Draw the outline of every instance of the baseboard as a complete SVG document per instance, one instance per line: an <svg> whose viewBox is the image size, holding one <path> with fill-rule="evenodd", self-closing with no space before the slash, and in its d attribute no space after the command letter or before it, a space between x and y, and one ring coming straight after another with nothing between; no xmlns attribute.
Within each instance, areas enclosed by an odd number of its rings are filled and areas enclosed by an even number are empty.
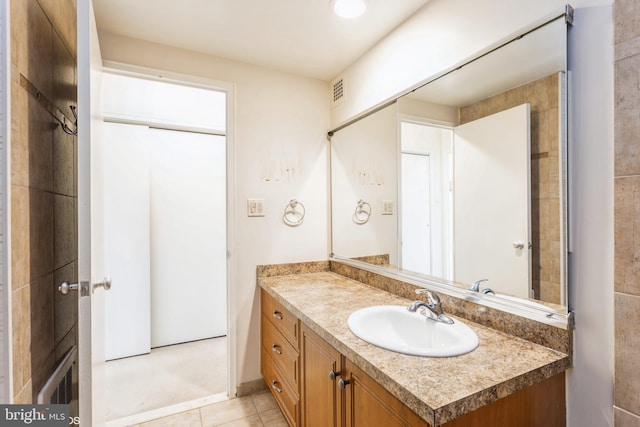
<svg viewBox="0 0 640 427"><path fill-rule="evenodd" d="M254 393L262 391L267 389L266 384L262 378L257 380L251 381L240 384L236 387L236 397L241 397L253 394Z"/></svg>

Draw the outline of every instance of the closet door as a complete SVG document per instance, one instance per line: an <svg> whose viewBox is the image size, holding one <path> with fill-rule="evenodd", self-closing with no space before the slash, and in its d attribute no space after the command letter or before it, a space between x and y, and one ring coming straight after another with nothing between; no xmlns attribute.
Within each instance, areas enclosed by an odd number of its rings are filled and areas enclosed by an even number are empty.
<svg viewBox="0 0 640 427"><path fill-rule="evenodd" d="M149 220L150 216L149 201L150 182L149 175L149 136L147 127L125 124L103 123L104 149L103 153L104 219L104 255L105 271L109 272L114 286L105 296L105 351L107 360L148 353L150 349L150 237Z"/></svg>
<svg viewBox="0 0 640 427"><path fill-rule="evenodd" d="M224 137L197 133L150 129L150 180L151 280L151 346L155 347L226 335L226 159L226 143Z"/></svg>

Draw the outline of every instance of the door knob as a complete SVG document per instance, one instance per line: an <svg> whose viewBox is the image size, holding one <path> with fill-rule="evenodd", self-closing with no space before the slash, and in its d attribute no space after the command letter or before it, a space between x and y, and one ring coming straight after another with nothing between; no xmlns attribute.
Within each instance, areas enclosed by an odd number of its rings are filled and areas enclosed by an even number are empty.
<svg viewBox="0 0 640 427"><path fill-rule="evenodd" d="M72 284L66 281L63 281L58 287L59 292L64 295L66 295L72 290L76 290L78 289L78 285L79 284L75 283Z"/></svg>
<svg viewBox="0 0 640 427"><path fill-rule="evenodd" d="M513 247L516 249L524 249L525 245L524 242L520 241L515 241L517 242L513 242Z"/></svg>
<svg viewBox="0 0 640 427"><path fill-rule="evenodd" d="M102 282L94 283L92 287L93 291L94 290L100 287L103 287L105 291L108 291L111 287L112 282L110 277L105 277Z"/></svg>

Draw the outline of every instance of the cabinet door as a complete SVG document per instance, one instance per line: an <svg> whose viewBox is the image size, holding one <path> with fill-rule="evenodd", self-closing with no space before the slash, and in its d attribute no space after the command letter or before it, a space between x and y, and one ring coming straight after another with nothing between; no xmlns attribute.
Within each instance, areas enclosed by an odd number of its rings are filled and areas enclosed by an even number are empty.
<svg viewBox="0 0 640 427"><path fill-rule="evenodd" d="M301 325L301 350L300 354L301 362L301 389L302 425L306 427L340 427L342 423L342 395L341 390L338 386L338 375L342 369L341 354L308 328L305 324Z"/></svg>
<svg viewBox="0 0 640 427"><path fill-rule="evenodd" d="M380 426L391 427L428 426L427 422L421 418L394 396L387 391L374 380L346 359L343 379L346 383L345 388L346 394L345 403L346 427L361 427Z"/></svg>

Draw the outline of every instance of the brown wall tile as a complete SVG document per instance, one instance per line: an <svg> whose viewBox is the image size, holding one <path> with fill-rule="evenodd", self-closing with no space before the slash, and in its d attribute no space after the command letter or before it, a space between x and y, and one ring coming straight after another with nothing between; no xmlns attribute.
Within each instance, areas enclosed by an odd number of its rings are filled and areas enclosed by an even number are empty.
<svg viewBox="0 0 640 427"><path fill-rule="evenodd" d="M54 348L54 289L53 274L49 274L32 282L30 286L31 344L32 373L45 364L53 352ZM39 385L34 382L34 386Z"/></svg>
<svg viewBox="0 0 640 427"><path fill-rule="evenodd" d="M614 425L617 427L640 427L640 416L635 415L619 409L620 408L614 408Z"/></svg>
<svg viewBox="0 0 640 427"><path fill-rule="evenodd" d="M28 121L26 119L29 115L28 93L21 87L19 83L12 82L11 89L11 109L12 113L11 122L11 181L14 185L29 186L29 165L28 138L29 134Z"/></svg>
<svg viewBox="0 0 640 427"><path fill-rule="evenodd" d="M31 281L37 278L50 273L54 271L54 225L53 194L42 190L31 189L29 193L29 216L30 236L31 274Z"/></svg>
<svg viewBox="0 0 640 427"><path fill-rule="evenodd" d="M640 174L640 144L638 140L640 133L640 96L640 75L638 71L640 67L640 54L615 62L615 98L614 112L615 118L614 122L615 142L615 166L614 173L616 177Z"/></svg>
<svg viewBox="0 0 640 427"><path fill-rule="evenodd" d="M19 391L30 381L31 363L31 330L30 295L30 286L25 286L12 292L12 324L13 334L12 338L13 348L13 385L15 393Z"/></svg>
<svg viewBox="0 0 640 427"><path fill-rule="evenodd" d="M614 29L614 43L617 44L640 36L640 0L616 0L614 3Z"/></svg>
<svg viewBox="0 0 640 427"><path fill-rule="evenodd" d="M615 253L614 251L614 291L637 295L640 295L640 176L615 178L614 225Z"/></svg>
<svg viewBox="0 0 640 427"><path fill-rule="evenodd" d="M52 99L51 100L54 104L69 120L73 122L74 118L69 106L72 105L76 106L77 104L75 73L76 65L74 60L58 34L54 33L53 38L53 67L52 71L53 87Z"/></svg>
<svg viewBox="0 0 640 427"><path fill-rule="evenodd" d="M26 63L17 64L19 73L20 72L41 91L47 98L51 99L53 86L52 77L52 42L53 30L46 16L36 0L23 0L27 5L26 27L21 30L27 32L26 37L26 44L20 44L27 49L26 56Z"/></svg>
<svg viewBox="0 0 640 427"><path fill-rule="evenodd" d="M54 264L56 269L64 266L70 263L77 258L77 232L76 209L76 198L56 194L53 196L54 202Z"/></svg>
<svg viewBox="0 0 640 427"><path fill-rule="evenodd" d="M38 0L42 8L45 12L59 36L62 40L72 56L77 58L77 35L76 28L77 15L75 3L71 1L51 0Z"/></svg>
<svg viewBox="0 0 640 427"><path fill-rule="evenodd" d="M53 163L55 167L53 171L53 192L59 194L69 196L77 196L75 185L75 177L76 173L75 164L75 145L74 143L75 137L67 134L60 130L53 132Z"/></svg>
<svg viewBox="0 0 640 427"><path fill-rule="evenodd" d="M31 279L30 222L29 224L30 212L29 204L30 202L28 188L12 185L11 188L11 226L12 232L11 241L12 287L14 290L20 287L28 285Z"/></svg>
<svg viewBox="0 0 640 427"><path fill-rule="evenodd" d="M63 295L60 292L54 291L55 307L55 315L54 324L55 332L54 334L56 343L60 343L65 337L75 326L78 314L77 309L77 299L74 293ZM64 281L71 283L77 283L77 264L73 262L55 271L54 276L54 288Z"/></svg>
<svg viewBox="0 0 640 427"><path fill-rule="evenodd" d="M638 325L640 325L640 297L616 293L614 298L615 304L615 385L614 402L616 406L635 414L640 414L640 334L638 334Z"/></svg>
<svg viewBox="0 0 640 427"><path fill-rule="evenodd" d="M20 120L28 120L28 140L27 144L28 156L28 177L29 187L40 189L46 191L51 191L53 187L53 163L52 159L53 153L53 131L58 126L51 116L33 96L28 95L28 106L29 114L27 118L16 118Z"/></svg>

